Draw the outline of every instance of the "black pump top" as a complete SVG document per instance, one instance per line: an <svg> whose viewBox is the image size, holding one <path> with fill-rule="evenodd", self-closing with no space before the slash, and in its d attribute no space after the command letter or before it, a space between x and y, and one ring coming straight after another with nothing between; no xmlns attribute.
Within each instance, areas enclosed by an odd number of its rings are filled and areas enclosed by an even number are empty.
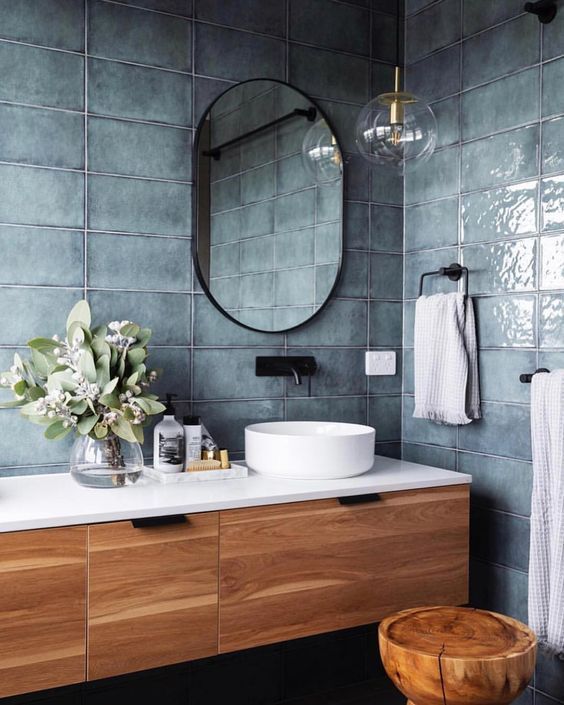
<svg viewBox="0 0 564 705"><path fill-rule="evenodd" d="M175 414L175 409L172 401L173 397L177 397L178 395L177 394L167 393L166 396L165 410L164 413L165 416L170 415L174 416Z"/></svg>
<svg viewBox="0 0 564 705"><path fill-rule="evenodd" d="M183 419L183 424L186 426L198 426L202 423L201 422L200 416L184 416Z"/></svg>

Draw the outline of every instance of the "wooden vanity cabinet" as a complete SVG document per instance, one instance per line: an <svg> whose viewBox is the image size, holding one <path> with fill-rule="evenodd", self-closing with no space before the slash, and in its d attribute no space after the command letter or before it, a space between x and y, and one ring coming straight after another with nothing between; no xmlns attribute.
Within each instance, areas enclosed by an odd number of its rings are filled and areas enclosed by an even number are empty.
<svg viewBox="0 0 564 705"><path fill-rule="evenodd" d="M136 526L129 521L89 526L88 635L88 680L95 679L177 663L217 654L218 608L218 512L185 516L185 523Z"/></svg>
<svg viewBox="0 0 564 705"><path fill-rule="evenodd" d="M366 503L341 504L338 499L321 500L227 511L220 514L220 618L219 649L220 653L376 622L397 610L422 605L459 605L468 602L468 565L469 485L389 493L368 497Z"/></svg>
<svg viewBox="0 0 564 705"><path fill-rule="evenodd" d="M87 527L73 527L5 533L0 534L0 697L52 688L83 681L85 677L86 655L86 595Z"/></svg>

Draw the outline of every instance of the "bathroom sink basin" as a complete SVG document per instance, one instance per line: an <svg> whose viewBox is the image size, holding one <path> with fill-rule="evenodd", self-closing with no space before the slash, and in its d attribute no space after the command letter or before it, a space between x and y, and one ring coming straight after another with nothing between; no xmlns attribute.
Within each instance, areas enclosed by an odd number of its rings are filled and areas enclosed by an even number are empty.
<svg viewBox="0 0 564 705"><path fill-rule="evenodd" d="M372 427L355 424L308 421L301 422L273 422L253 424L245 428L245 457L249 468L262 475L292 479L334 479L350 477L362 474L372 467L374 460L375 431Z"/></svg>

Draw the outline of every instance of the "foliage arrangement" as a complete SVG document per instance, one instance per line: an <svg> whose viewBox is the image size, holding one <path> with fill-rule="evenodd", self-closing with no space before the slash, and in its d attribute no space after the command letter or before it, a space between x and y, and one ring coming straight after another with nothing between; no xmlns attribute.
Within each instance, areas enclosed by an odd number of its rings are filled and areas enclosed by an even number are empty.
<svg viewBox="0 0 564 705"><path fill-rule="evenodd" d="M146 368L147 346L152 331L129 321L117 321L91 328L91 313L88 303L83 300L74 305L67 319L65 338L36 338L28 342L31 353L31 359L22 359L17 353L9 371L0 374L0 387L11 388L16 400L0 404L1 407L20 407L21 414L31 422L46 426L44 435L48 439L60 439L72 431L98 439L111 438L112 434L130 442L143 442L143 427L147 425L150 416L161 413L165 408L156 395L149 393L148 388L157 378L157 372Z"/></svg>

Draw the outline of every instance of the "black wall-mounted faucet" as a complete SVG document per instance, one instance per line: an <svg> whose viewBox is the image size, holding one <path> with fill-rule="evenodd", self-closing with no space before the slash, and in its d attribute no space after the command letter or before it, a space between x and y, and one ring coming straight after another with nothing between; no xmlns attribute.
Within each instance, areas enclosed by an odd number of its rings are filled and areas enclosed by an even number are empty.
<svg viewBox="0 0 564 705"><path fill-rule="evenodd" d="M295 381L296 385L301 385L303 376L308 376L308 392L311 396L311 378L318 369L316 361L313 356L261 356L256 358L256 376L293 376Z"/></svg>

